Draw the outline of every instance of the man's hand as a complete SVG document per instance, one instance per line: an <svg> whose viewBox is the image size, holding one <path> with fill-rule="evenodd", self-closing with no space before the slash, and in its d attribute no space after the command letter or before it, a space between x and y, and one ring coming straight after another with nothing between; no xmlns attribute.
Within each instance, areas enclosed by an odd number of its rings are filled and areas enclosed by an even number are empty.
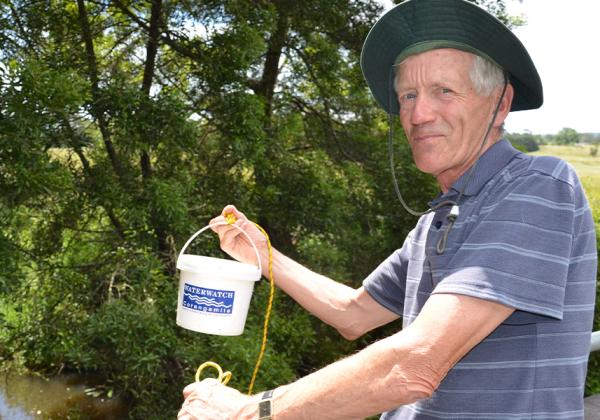
<svg viewBox="0 0 600 420"><path fill-rule="evenodd" d="M247 236L243 234L240 230L232 226L219 224L221 225L211 227L219 236L221 249L236 260L250 264L257 264L255 251ZM223 210L221 214L210 221L211 225L215 223L221 223L226 221L225 215L233 215L236 220L234 225L241 229L251 238L265 262L268 254L266 238L253 223L241 212L232 205L228 205Z"/></svg>
<svg viewBox="0 0 600 420"><path fill-rule="evenodd" d="M183 393L185 400L178 414L178 420L219 420L253 418L257 418L258 410L258 400L254 397L245 395L234 389L223 385L217 379L206 379L200 382L196 382L189 385L184 389Z"/></svg>

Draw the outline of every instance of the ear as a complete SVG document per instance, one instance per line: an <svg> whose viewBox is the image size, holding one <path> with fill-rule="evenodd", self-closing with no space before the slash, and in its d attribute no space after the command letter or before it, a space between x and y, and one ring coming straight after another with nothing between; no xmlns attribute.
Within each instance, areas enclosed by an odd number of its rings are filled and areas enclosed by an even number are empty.
<svg viewBox="0 0 600 420"><path fill-rule="evenodd" d="M514 89L510 83L506 86L506 90L503 97L495 119L493 125L494 128L499 128L504 122L507 117L511 107L514 95ZM501 94L502 88L500 88L498 96Z"/></svg>

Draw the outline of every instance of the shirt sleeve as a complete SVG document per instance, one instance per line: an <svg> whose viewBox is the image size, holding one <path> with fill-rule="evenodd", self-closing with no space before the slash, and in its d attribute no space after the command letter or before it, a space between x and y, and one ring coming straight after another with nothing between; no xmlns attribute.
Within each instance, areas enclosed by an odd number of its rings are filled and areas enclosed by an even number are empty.
<svg viewBox="0 0 600 420"><path fill-rule="evenodd" d="M443 262L444 269L433 269L435 288L433 293L456 293L493 301L512 307L517 310L507 321L518 323L547 321L551 319L562 319L566 286L574 235L574 218L577 211L574 189L571 184L546 173L531 171L506 184L501 191L494 191L501 198L479 208L479 217L472 221L458 219L463 228L449 234L465 235L458 242L458 248L448 261ZM444 256L436 256L432 262L433 266Z"/></svg>
<svg viewBox="0 0 600 420"><path fill-rule="evenodd" d="M410 233L406 239L402 248L397 250L379 265L363 282L363 286L370 296L387 309L401 316L403 315L404 305L406 276L406 272L408 261L407 250L411 235Z"/></svg>

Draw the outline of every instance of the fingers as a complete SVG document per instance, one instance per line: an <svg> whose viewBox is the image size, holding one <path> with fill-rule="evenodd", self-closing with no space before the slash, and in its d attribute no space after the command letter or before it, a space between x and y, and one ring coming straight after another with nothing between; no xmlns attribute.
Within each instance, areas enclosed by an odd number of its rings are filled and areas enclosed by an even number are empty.
<svg viewBox="0 0 600 420"><path fill-rule="evenodd" d="M222 212L222 215L233 213L237 220L241 219L246 220L247 220L247 217L233 205L226 205Z"/></svg>
<svg viewBox="0 0 600 420"><path fill-rule="evenodd" d="M221 249L227 252L233 248L238 236L242 234L240 230L229 226L222 230L218 232L220 241Z"/></svg>
<svg viewBox="0 0 600 420"><path fill-rule="evenodd" d="M177 419L180 420L196 420L197 417L193 415L189 407L183 407L178 413Z"/></svg>
<svg viewBox="0 0 600 420"><path fill-rule="evenodd" d="M244 213L240 212L234 205L226 205L220 215L215 217L210 221L211 229L218 234L222 244L228 244L233 242L237 236L241 233L239 229L232 228L227 224L223 224L228 221L224 215L233 214L237 220L233 224L238 228L245 229L248 225L249 221Z"/></svg>
<svg viewBox="0 0 600 420"><path fill-rule="evenodd" d="M198 385L199 384L197 381L186 386L183 391L183 395L184 399L187 399L194 391Z"/></svg>
<svg viewBox="0 0 600 420"><path fill-rule="evenodd" d="M260 255L266 247L266 239L256 226L241 212L234 205L228 205L223 208L222 214L212 219L209 225L214 232L218 234L221 249L235 259L242 262L260 265ZM225 215L232 214L236 217L236 221L232 224L226 223ZM257 253L259 254L257 259Z"/></svg>
<svg viewBox="0 0 600 420"><path fill-rule="evenodd" d="M195 382L190 384L184 388L183 393L185 400L178 414L178 420L193 420L203 418L212 418L212 416L207 416L206 410L210 409L209 402L211 401L213 393L216 387L222 386L218 380L213 378L209 378L199 382Z"/></svg>
<svg viewBox="0 0 600 420"><path fill-rule="evenodd" d="M208 378L198 382L194 382L185 387L183 391L183 396L187 399L190 395L194 393L194 392L199 393L210 391L212 387L222 384L217 379L213 378Z"/></svg>
<svg viewBox="0 0 600 420"><path fill-rule="evenodd" d="M244 213L240 212L233 204L225 206L220 215L212 219L209 224L212 225L218 223L222 223L227 222L225 215L233 214L236 219L235 225L240 226L239 220L244 222L248 220ZM212 226L212 230L218 233L219 231L225 229L226 231L228 227L220 224L216 226Z"/></svg>

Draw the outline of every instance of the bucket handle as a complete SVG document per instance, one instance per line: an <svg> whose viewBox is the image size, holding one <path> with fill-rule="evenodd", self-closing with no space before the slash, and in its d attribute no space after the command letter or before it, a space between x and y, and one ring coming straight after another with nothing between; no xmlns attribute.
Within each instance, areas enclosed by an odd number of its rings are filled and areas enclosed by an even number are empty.
<svg viewBox="0 0 600 420"><path fill-rule="evenodd" d="M257 259L258 267L262 275L262 266L259 252L254 242L251 238L243 229L238 226L233 224L229 224L228 222L215 222L204 227L199 230L190 237L181 250L179 254L178 259L184 254L184 252L191 242L199 235L209 228L220 225L229 225L239 230L243 234L244 234L249 241L253 248L256 254Z"/></svg>

